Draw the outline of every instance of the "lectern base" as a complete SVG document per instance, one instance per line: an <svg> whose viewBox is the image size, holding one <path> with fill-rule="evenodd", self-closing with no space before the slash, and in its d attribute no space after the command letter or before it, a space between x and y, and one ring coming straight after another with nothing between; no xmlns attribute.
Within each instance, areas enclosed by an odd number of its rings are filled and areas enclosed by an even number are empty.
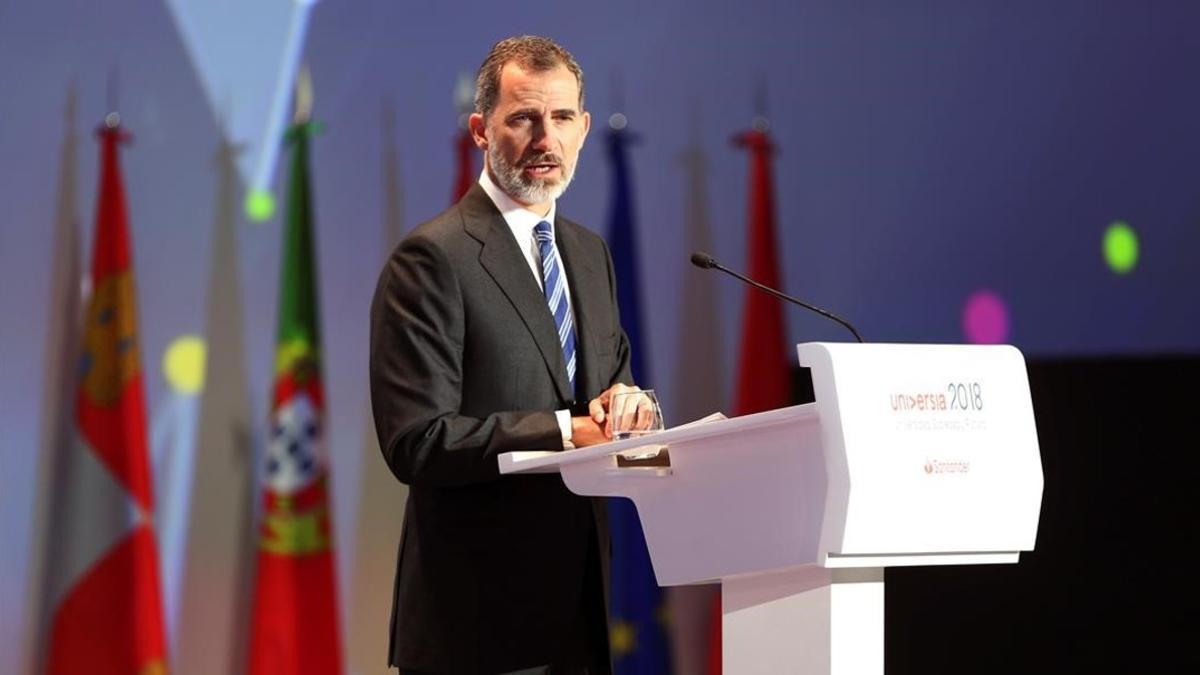
<svg viewBox="0 0 1200 675"><path fill-rule="evenodd" d="M786 571L723 579L722 584L723 672L729 675L777 675L784 673L847 675L882 674L884 669L884 593L882 568L829 569L821 567L805 567Z"/></svg>

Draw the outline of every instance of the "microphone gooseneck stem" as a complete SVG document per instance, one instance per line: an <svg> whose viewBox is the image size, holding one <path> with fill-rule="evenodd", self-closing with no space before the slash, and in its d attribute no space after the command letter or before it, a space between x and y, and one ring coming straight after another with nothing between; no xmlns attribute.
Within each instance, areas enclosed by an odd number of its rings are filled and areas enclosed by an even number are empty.
<svg viewBox="0 0 1200 675"><path fill-rule="evenodd" d="M726 267L708 255L699 253L692 256L692 263L701 268L715 268L732 276L762 291L781 299L798 305L838 323L850 331L859 343L866 342L859 333L849 322L830 312L783 293L754 280Z"/></svg>

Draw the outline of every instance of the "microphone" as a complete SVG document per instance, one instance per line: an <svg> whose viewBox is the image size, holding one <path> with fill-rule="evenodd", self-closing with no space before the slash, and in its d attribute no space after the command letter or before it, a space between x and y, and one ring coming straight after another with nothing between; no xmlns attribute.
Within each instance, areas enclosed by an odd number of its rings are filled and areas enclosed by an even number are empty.
<svg viewBox="0 0 1200 675"><path fill-rule="evenodd" d="M724 266L707 253L697 251L692 253L691 258L692 264L702 269L717 269L769 294L786 301L795 304L840 324L850 331L859 343L864 343L863 339L856 329L847 321L830 312L807 303L797 298L790 296L747 277Z"/></svg>

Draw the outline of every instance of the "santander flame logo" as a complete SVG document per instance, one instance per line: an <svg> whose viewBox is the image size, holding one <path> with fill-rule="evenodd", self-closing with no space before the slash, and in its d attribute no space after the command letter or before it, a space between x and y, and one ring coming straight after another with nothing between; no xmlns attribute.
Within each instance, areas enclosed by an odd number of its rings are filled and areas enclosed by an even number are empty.
<svg viewBox="0 0 1200 675"><path fill-rule="evenodd" d="M958 459L949 460L943 459L931 459L927 458L923 466L924 471L927 475L956 474L966 474L970 472L971 464L968 460Z"/></svg>

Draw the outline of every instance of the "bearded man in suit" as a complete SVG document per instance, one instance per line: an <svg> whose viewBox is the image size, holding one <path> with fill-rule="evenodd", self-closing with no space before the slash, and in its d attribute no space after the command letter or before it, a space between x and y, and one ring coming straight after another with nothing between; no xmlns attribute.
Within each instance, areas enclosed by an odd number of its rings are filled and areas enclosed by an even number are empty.
<svg viewBox="0 0 1200 675"><path fill-rule="evenodd" d="M591 122L584 103L582 70L567 50L545 38L525 36L497 42L479 70L470 131L486 159L480 179L456 205L417 228L399 244L383 270L372 305L370 359L372 405L382 453L396 478L410 486L394 589L389 663L408 673L504 673L591 674L609 672L606 609L609 543L603 502L571 494L557 475L499 476L497 455L513 450L562 450L608 441L607 408L613 393L632 390L629 343L620 325L611 257L603 239L557 213L556 201L569 184Z"/></svg>

